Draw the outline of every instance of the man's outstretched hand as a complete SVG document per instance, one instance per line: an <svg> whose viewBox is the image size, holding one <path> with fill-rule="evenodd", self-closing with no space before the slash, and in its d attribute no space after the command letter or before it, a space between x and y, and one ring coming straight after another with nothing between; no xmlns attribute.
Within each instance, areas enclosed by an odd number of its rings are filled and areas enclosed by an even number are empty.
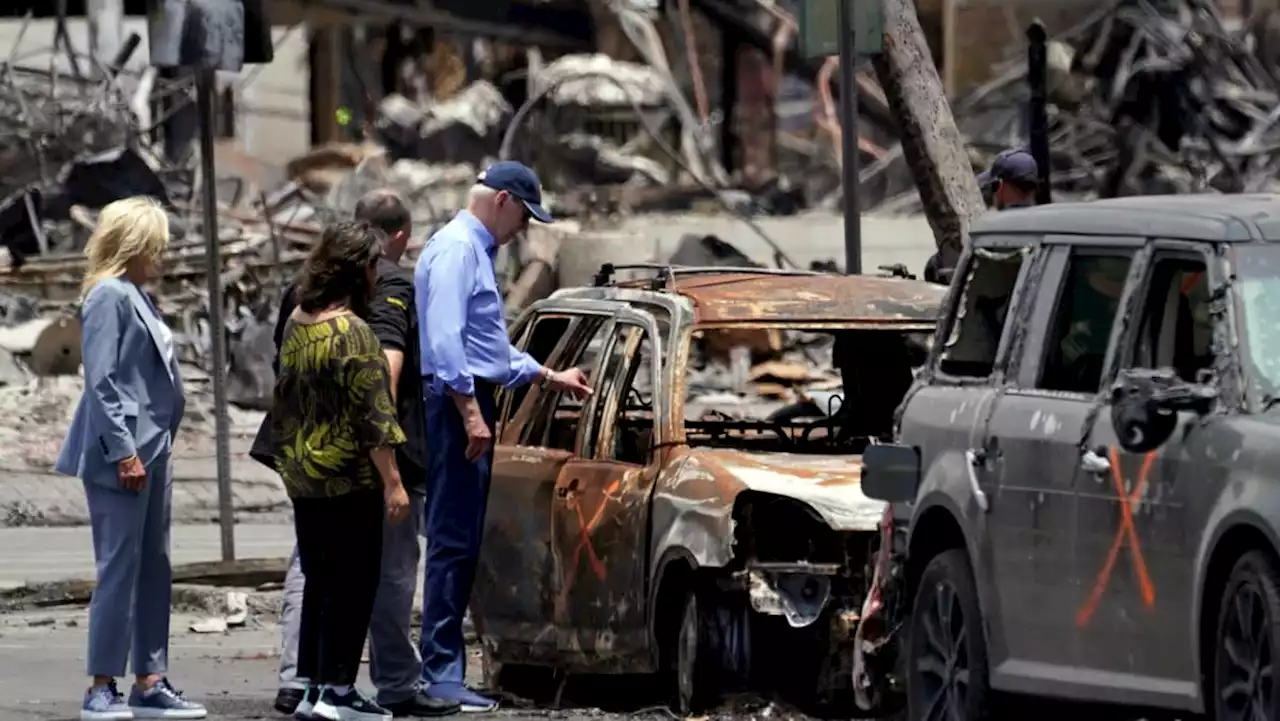
<svg viewBox="0 0 1280 721"><path fill-rule="evenodd" d="M560 371L552 371L546 377L547 383L555 390L569 393L576 398L581 399L591 395L592 389L589 380L582 370L576 367Z"/></svg>

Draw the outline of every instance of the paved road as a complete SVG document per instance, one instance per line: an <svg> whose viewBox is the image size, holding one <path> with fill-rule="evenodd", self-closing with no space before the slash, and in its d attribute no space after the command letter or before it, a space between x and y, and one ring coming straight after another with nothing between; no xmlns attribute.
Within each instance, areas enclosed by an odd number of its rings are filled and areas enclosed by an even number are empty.
<svg viewBox="0 0 1280 721"><path fill-rule="evenodd" d="M16 720L47 721L75 718L84 684L83 666L87 613L84 608L63 608L0 615L0 721ZM172 623L171 664L174 681L192 697L206 703L217 718L229 720L279 718L271 710L278 659L278 627L272 614L251 618L247 627L216 635L195 634L188 629L197 616L176 612ZM88 527L0 529L0 587L92 574L93 564ZM580 710L556 711L510 700L500 717L504 719L566 718L575 719L671 718L656 698L642 694L612 692L617 682L590 680L568 686L564 705L589 704ZM237 547L240 558L287 556L293 544L291 525L256 524L236 526ZM221 552L217 525L180 525L173 528L173 561L180 563L218 560ZM723 718L778 717L780 709L768 703L747 701L722 713ZM604 699L624 697L618 713L606 713L593 707ZM478 649L473 647L469 679L480 679Z"/></svg>
<svg viewBox="0 0 1280 721"><path fill-rule="evenodd" d="M83 667L87 614L84 608L63 608L0 615L0 720L51 721L75 718L84 684ZM247 627L216 635L195 634L188 629L197 616L176 612L172 623L171 664L174 681L192 697L208 704L215 718L236 721L279 717L269 709L275 690L278 629L274 615L264 608L264 615L250 618ZM557 719L615 721L671 718L651 685L633 679L575 678L566 689L562 711L508 698L499 719ZM47 580L91 573L93 568L88 528L0 528L0 587L18 585L25 580ZM237 538L241 557L280 557L291 551L292 534L290 525L238 525ZM174 527L174 562L216 561L220 554L217 525ZM744 698L721 709L712 719L805 719L798 711L773 703ZM468 679L480 679L478 650L473 647ZM1052 719L1082 717L1074 713Z"/></svg>
<svg viewBox="0 0 1280 721"><path fill-rule="evenodd" d="M13 587L28 582L92 576L94 569L90 529L86 526L57 528L0 528L0 588ZM236 552L238 558L258 558L287 557L291 552L294 541L292 526L286 523L272 524L242 524L235 526ZM220 529L216 524L174 526L172 533L172 563L177 564L216 561L221 558Z"/></svg>
<svg viewBox="0 0 1280 721"><path fill-rule="evenodd" d="M0 615L0 719L25 719L31 721L59 721L75 718L84 685L83 660L87 614L83 609ZM250 621L250 627L219 635L197 635L186 630L195 616L179 615L174 617L171 650L172 680L192 698L208 705L212 717L232 721L283 717L270 710L275 688L277 625ZM549 718L612 721L626 719L665 719L673 717L652 698L636 697L628 700L613 714L594 708L575 707L569 693L563 709L533 708L528 702L508 701L497 716L505 721ZM717 715L723 718L784 717L801 718L793 712L765 702L750 702ZM478 652L474 649L468 678L479 679ZM360 683L367 686L367 676L363 676Z"/></svg>

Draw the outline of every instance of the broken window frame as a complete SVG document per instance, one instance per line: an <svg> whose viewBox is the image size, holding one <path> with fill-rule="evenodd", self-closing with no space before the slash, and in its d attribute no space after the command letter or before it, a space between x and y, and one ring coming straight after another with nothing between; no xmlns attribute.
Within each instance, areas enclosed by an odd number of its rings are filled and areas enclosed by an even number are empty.
<svg viewBox="0 0 1280 721"><path fill-rule="evenodd" d="M598 451L602 446L602 440L610 435L608 419L615 417L609 412L616 409L619 392L626 394L627 388L621 388L632 362L647 334L647 329L642 324L626 320L619 320L614 325L599 368L600 376L594 384L594 394L584 406L583 416L586 421L579 426L582 439L580 445L582 458L601 458Z"/></svg>
<svg viewBox="0 0 1280 721"><path fill-rule="evenodd" d="M548 448L547 444L561 392L541 386L527 394L513 418L519 422L513 424L514 445ZM596 335L608 329L613 322L606 312L568 311L581 317L573 331L566 334L566 339L549 360L548 367L557 370L577 365ZM592 360L590 376L599 361L598 357ZM575 437L581 435L575 431Z"/></svg>
<svg viewBox="0 0 1280 721"><path fill-rule="evenodd" d="M935 337L930 359L927 364L934 381L959 385L986 385L1004 376L1014 334L1010 330L1018 325L1009 321L1018 317L1028 277L1037 261L1039 237L1020 235L1016 236L988 236L976 237L959 264L962 269L960 285L953 287ZM971 285L982 263L1009 262L1021 256L1018 273L1014 281L1000 334L996 341L991 369L987 374L979 376L956 373L946 370L947 355L960 339L966 317L977 307L970 304Z"/></svg>
<svg viewBox="0 0 1280 721"><path fill-rule="evenodd" d="M649 330L642 328L640 335L632 339L612 385L619 390L602 399L601 417L610 421L600 425L594 444L594 457L599 460L635 466L645 466L653 461L653 452L659 440L659 411L662 401L659 391L662 367L660 335L657 344ZM638 460L619 458L616 452L615 440L631 396L631 391L645 369L649 375L649 440Z"/></svg>
<svg viewBox="0 0 1280 721"><path fill-rule="evenodd" d="M1181 241L1157 241L1148 248L1149 256L1141 269L1142 278L1133 285L1132 292L1134 299L1131 320L1125 323L1126 328L1116 360L1118 369L1170 367L1154 365L1137 364L1136 359L1140 341L1149 328L1147 313L1154 307L1159 307L1164 313L1169 310L1160 303L1152 304L1150 295L1160 264L1167 261L1177 261L1198 263L1202 266L1201 279L1207 295L1206 304L1212 306L1211 277L1210 269L1214 258L1210 244ZM1209 324L1209 370L1216 365L1216 354L1213 339L1215 320L1210 309ZM1102 381L1104 386L1114 375L1104 374ZM1184 382L1195 383L1198 379L1183 377ZM1134 283L1132 271L1129 283ZM1194 329L1195 320L1193 316L1191 321ZM1166 293L1171 290L1170 286L1165 288Z"/></svg>
<svg viewBox="0 0 1280 721"><path fill-rule="evenodd" d="M568 320L567 325L546 358L537 358L546 367L556 358L575 333L582 320L582 315L562 311L548 310L531 314L513 333L514 340L512 344L515 348L526 353L537 331L538 324L548 320ZM504 437L506 425L510 420L513 410L518 411L531 390L531 385L527 384L518 388L501 388L496 399L497 421L495 428L499 439Z"/></svg>
<svg viewBox="0 0 1280 721"><path fill-rule="evenodd" d="M1119 321L1125 317L1133 292L1134 274L1145 268L1146 242L1143 238L1086 239L1063 237L1055 242L1051 236L1045 242L1053 255L1046 270L1051 287L1044 288L1029 302L1041 312L1038 322L1024 331L1029 339L1019 360L1019 366L1011 376L1015 378L1017 387L1022 391L1059 396L1094 398L1100 393L1107 379L1113 377L1117 350L1128 324ZM1109 333L1097 390L1090 392L1045 388L1042 384L1047 363L1057 334L1059 314L1072 269L1072 261L1079 256L1094 257L1127 257L1129 261L1125 283Z"/></svg>

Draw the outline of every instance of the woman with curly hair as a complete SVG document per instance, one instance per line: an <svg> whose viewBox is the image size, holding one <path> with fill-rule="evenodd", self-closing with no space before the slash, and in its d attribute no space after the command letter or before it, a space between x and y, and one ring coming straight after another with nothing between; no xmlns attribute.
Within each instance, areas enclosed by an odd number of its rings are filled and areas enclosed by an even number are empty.
<svg viewBox="0 0 1280 721"><path fill-rule="evenodd" d="M296 712L297 717L341 721L388 718L392 715L354 687L379 581L384 511L394 524L406 518L410 504L397 467L394 449L405 442L390 395L388 366L374 331L366 324L380 254L379 233L366 222L343 222L328 227L305 263L297 288L297 304L284 329L271 415L276 467L293 502L298 551L305 580L298 654L298 675L312 682Z"/></svg>

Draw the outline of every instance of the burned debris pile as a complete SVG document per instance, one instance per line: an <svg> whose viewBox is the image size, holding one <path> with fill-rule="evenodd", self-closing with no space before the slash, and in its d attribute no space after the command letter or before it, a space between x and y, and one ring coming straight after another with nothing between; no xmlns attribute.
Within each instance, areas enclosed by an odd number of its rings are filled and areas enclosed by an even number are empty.
<svg viewBox="0 0 1280 721"><path fill-rule="evenodd" d="M1229 28L1216 3L1199 0L1120 0L1048 44L1049 141L1054 199L1085 199L1143 194L1213 192L1274 192L1280 163L1280 64L1266 52L1276 24L1274 11L1267 11L1239 29ZM1001 148L1026 144L1024 120L1028 97L1025 61L1020 61L953 105L956 115L982 166Z"/></svg>

